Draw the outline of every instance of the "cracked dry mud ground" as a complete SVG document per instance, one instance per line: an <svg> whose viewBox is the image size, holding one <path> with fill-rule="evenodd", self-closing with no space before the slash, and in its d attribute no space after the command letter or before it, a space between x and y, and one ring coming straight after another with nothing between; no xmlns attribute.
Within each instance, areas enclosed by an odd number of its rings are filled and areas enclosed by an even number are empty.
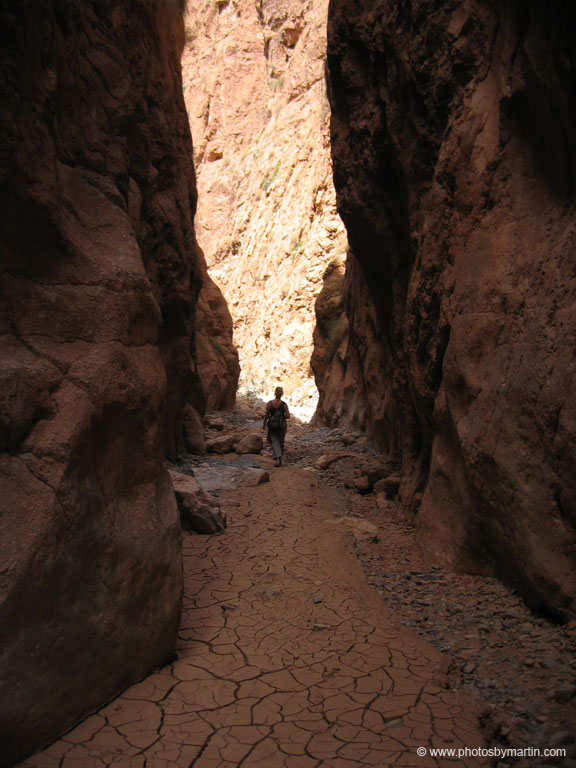
<svg viewBox="0 0 576 768"><path fill-rule="evenodd" d="M319 488L312 474L289 466L273 472L270 484L232 491L220 496L230 522L225 535L208 537L184 533L185 599L176 661L131 688L54 744L20 765L29 768L124 766L227 768L242 766L305 768L324 766L335 768L454 765L455 760L417 756L417 746L483 746L473 702L444 688L444 657L399 622L368 584L350 543L334 520L329 490ZM459 765L482 765L482 759L458 760Z"/></svg>

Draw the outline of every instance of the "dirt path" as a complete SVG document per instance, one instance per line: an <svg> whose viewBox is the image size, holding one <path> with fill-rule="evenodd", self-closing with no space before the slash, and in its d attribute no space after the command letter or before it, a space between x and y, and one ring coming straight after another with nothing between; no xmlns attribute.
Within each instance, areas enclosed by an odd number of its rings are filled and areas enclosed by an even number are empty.
<svg viewBox="0 0 576 768"><path fill-rule="evenodd" d="M328 491L320 489L311 473L286 466L273 472L270 484L232 491L220 497L230 522L224 536L184 534L185 603L176 661L129 690L52 746L21 764L27 768L126 766L221 768L244 766L307 768L326 766L333 768L488 764L486 760L419 757L417 747L475 748L483 744L472 703L443 688L443 657L397 621L366 581L351 544L333 516Z"/></svg>

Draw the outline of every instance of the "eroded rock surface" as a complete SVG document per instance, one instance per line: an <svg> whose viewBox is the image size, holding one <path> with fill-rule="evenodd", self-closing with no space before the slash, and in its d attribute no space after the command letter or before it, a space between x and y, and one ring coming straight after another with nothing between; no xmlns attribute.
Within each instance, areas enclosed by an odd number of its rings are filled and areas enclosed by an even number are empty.
<svg viewBox="0 0 576 768"><path fill-rule="evenodd" d="M202 273L202 286L198 297L195 340L198 371L207 410L230 408L234 406L240 371L238 352L233 340L233 322L228 306L220 289L209 275L203 254L199 252L199 257Z"/></svg>
<svg viewBox="0 0 576 768"><path fill-rule="evenodd" d="M226 517L219 503L210 497L202 488L195 477L173 470L169 470L170 477L179 508L182 528L188 531L195 531L201 534L213 534L222 532L226 526Z"/></svg>
<svg viewBox="0 0 576 768"><path fill-rule="evenodd" d="M198 379L191 353L195 296L199 282L193 221L196 198L190 134L182 96L179 57L184 35L180 4L152 0L119 2L9 2L0 9L0 193L3 206L0 239L0 505L0 740L3 765L45 743L171 655L179 622L182 585L179 518L163 456L176 453L182 410Z"/></svg>
<svg viewBox="0 0 576 768"><path fill-rule="evenodd" d="M309 364L314 324L313 306L327 264L335 258L343 260L347 246L344 228L336 211L330 159L328 122L329 114L324 75L327 1L231 0L227 2L189 3L186 21L187 42L183 62L185 96L194 138L199 190L197 233L211 272L226 297L233 317L235 340L242 352L241 389L269 397L278 380L291 395L292 411L297 415L315 391ZM314 405L303 409L310 417Z"/></svg>
<svg viewBox="0 0 576 768"><path fill-rule="evenodd" d="M186 404L183 413L182 419L183 447L186 452L195 455L203 455L207 452L203 420L197 410L189 404Z"/></svg>
<svg viewBox="0 0 576 768"><path fill-rule="evenodd" d="M571 4L513 3L497 7L481 2L403 3L333 0L330 7L328 52L334 169L339 209L347 227L351 248L346 305L352 349L346 359L349 372L359 362L358 388L365 403L367 430L381 448L402 457L401 499L405 509L418 513L419 541L430 557L456 567L497 574L519 589L534 608L562 617L574 615L576 588L576 484L572 468L576 458L576 402L573 381L575 364L574 187L576 117L573 99L575 11ZM342 401L330 404L329 412L351 417L344 385Z"/></svg>

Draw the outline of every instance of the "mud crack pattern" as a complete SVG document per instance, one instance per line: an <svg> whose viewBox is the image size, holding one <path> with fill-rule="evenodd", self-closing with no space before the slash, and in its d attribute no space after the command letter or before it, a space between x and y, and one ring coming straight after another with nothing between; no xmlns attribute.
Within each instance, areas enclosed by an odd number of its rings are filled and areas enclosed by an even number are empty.
<svg viewBox="0 0 576 768"><path fill-rule="evenodd" d="M445 658L398 621L367 583L350 542L335 523L327 497L309 472L287 467L274 472L270 484L228 492L220 498L230 518L225 535L208 537L184 534L185 596L176 661L134 686L50 747L21 764L27 768L98 768L102 766L218 768L261 766L268 768L358 768L362 767L454 765L454 760L417 756L416 747L482 747L483 743L473 703L445 687ZM459 765L481 765L483 760L470 758Z"/></svg>

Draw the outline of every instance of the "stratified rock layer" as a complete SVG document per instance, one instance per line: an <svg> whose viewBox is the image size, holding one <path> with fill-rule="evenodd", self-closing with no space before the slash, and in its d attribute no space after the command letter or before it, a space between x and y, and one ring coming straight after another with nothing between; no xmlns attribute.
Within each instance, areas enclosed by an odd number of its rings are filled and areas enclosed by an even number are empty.
<svg viewBox="0 0 576 768"><path fill-rule="evenodd" d="M157 0L93 3L7 1L0 12L0 194L3 206L0 245L0 506L0 753L3 766L46 742L171 655L178 626L182 590L180 536L176 503L162 458L175 453L183 408L197 378L190 355L197 276L193 220L196 198L190 134L182 96L178 61L184 33L179 4Z"/></svg>
<svg viewBox="0 0 576 768"><path fill-rule="evenodd" d="M294 413L315 390L310 368L314 322L313 306L327 264L338 255L344 255L347 247L344 228L336 210L330 158L329 109L324 82L327 0L261 0L231 0L223 2L189 3L186 19L187 42L183 58L184 90L194 138L199 195L197 233L211 273L225 295L233 318L235 341L241 351L241 389L270 397L277 382L282 384ZM210 338L208 344L222 346L218 338Z"/></svg>
<svg viewBox="0 0 576 768"><path fill-rule="evenodd" d="M575 11L571 3L511 3L495 6L482 2L402 3L367 0L331 0L328 50L335 187L354 256L346 303L354 352L361 362L357 383L365 399L367 427L382 448L402 455L401 499L407 510L418 511L419 543L435 558L459 567L497 573L519 588L531 605L560 617L574 615L576 524L575 428L574 207L576 117L573 98ZM346 401L340 401L341 413L352 418Z"/></svg>

